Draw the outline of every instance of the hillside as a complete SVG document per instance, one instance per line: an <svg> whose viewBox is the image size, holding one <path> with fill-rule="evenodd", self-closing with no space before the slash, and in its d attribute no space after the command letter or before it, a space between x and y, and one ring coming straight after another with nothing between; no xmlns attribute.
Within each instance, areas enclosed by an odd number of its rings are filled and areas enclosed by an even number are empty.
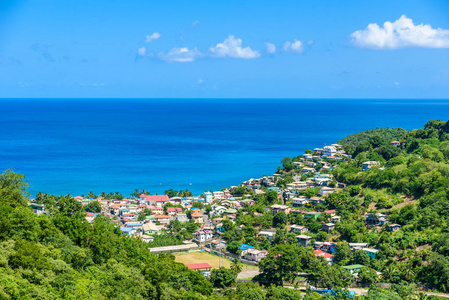
<svg viewBox="0 0 449 300"><path fill-rule="evenodd" d="M318 157L308 160L302 156L284 158L274 185L282 191L293 192L286 186L300 177L302 182L311 182L316 174L333 176L329 186L342 185L329 195L318 197L321 186L299 190L295 196L321 200L318 204L307 203L296 214L272 213L272 204L282 204L282 194L261 184L259 188L262 193L255 194L252 188L241 185L233 191L237 194L248 193L247 199L254 200L236 210L234 221L222 220L224 232L221 236L231 253L239 253L239 247L244 243L269 253L258 265L261 273L253 279L255 283L235 283L236 272L229 269L213 271L212 281L174 261L174 256L169 254L152 255L148 250L148 244L137 239L124 236L109 214L101 214L88 223L85 210L79 202L68 196L51 197L54 204L48 214L34 215L28 206L27 185L24 176L7 170L0 177L0 299L263 299L302 299L298 292L281 287L286 283L294 283L298 273L306 273L308 281L316 286L338 290L347 288L352 284L370 286L370 293L363 299L404 299L416 292L415 285L444 292L449 291L449 166L449 123L438 120L426 122L424 128L406 132L399 128L373 130L350 136L339 143L354 146L352 159L345 155L341 160ZM192 220L183 225L173 222L157 241L162 243L185 239L187 229L193 224ZM334 243L333 264L318 256L311 247L316 242ZM305 247L298 243L297 234L287 231L293 224L306 227L311 246ZM382 213L388 223L370 225L366 223L367 216ZM306 174L293 164L301 162L316 163L314 171ZM349 243L366 243L375 255L370 257L364 249L350 249ZM272 240L258 237L259 230L267 228L276 233ZM362 265L357 281L344 267ZM324 230L331 220L331 209L340 219L332 230ZM379 282L394 284L389 290L382 290L372 284ZM362 164L367 161L376 161L375 166L364 170ZM318 295L309 292L303 299L320 299ZM392 146L389 142L400 138L403 143L399 146ZM389 224L397 224L397 231L391 231ZM315 213L317 217L307 217L307 213ZM347 299L343 292L339 299ZM213 205L220 206L218 199ZM289 197L287 204L293 203Z"/></svg>
<svg viewBox="0 0 449 300"><path fill-rule="evenodd" d="M368 130L350 135L339 141L338 140L338 144L345 146L353 147L357 147L360 143L364 142L368 142L370 138L378 136L382 142L388 142L401 139L403 135L407 132L405 129L399 128L375 128L377 129Z"/></svg>

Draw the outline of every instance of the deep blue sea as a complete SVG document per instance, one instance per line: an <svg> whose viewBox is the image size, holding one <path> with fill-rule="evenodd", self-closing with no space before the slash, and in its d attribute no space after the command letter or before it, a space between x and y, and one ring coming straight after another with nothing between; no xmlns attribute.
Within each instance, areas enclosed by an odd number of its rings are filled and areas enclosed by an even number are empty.
<svg viewBox="0 0 449 300"><path fill-rule="evenodd" d="M30 190L32 195L39 191L54 194L82 195L93 189L94 193L118 191L127 196L137 188L160 193L167 189L189 189L197 195L208 189L219 189L237 184L247 179L273 173L283 157L300 155L304 150L331 144L353 133L378 127L401 127L407 129L422 128L425 122L431 119L447 120L449 116L449 100L352 100L330 99L326 100L240 99L82 99L2 99L0 103L0 170L11 168L25 175L32 186Z"/></svg>

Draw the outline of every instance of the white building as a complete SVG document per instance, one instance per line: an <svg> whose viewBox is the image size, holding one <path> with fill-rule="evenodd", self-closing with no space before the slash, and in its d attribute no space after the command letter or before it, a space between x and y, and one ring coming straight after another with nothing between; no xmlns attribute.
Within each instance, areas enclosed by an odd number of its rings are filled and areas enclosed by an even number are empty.
<svg viewBox="0 0 449 300"><path fill-rule="evenodd" d="M337 152L336 148L333 146L325 146L323 149L322 155L325 156L334 156Z"/></svg>
<svg viewBox="0 0 449 300"><path fill-rule="evenodd" d="M200 243L202 242L206 242L212 240L213 236L213 231L211 230L200 230L195 233L195 237L194 240Z"/></svg>
<svg viewBox="0 0 449 300"><path fill-rule="evenodd" d="M245 259L251 261L259 262L261 260L265 258L268 253L268 251L264 250L250 249L246 251L245 258Z"/></svg>
<svg viewBox="0 0 449 300"><path fill-rule="evenodd" d="M207 203L211 203L212 201L212 193L208 191L204 193L204 202Z"/></svg>

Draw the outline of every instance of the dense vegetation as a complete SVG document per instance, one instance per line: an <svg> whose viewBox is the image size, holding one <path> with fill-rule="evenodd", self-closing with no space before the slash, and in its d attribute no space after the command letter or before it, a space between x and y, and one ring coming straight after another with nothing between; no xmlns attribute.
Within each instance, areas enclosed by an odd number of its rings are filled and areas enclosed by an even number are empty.
<svg viewBox="0 0 449 300"><path fill-rule="evenodd" d="M27 206L26 187L23 176L7 171L0 176L0 299L181 299L202 299L212 294L213 285L200 274L189 270L181 264L175 263L172 255L153 255L147 250L148 245L138 240L122 236L118 227L103 216L97 217L91 225L85 220L85 213L80 204L71 197L58 197L56 208L50 215L35 216Z"/></svg>
<svg viewBox="0 0 449 300"><path fill-rule="evenodd" d="M355 147L359 144L363 142L368 142L369 139L374 136L378 136L382 138L383 143L389 142L395 140L400 140L407 131L401 128L375 128L377 129L368 130L350 135L339 141L338 140L338 144L345 146Z"/></svg>

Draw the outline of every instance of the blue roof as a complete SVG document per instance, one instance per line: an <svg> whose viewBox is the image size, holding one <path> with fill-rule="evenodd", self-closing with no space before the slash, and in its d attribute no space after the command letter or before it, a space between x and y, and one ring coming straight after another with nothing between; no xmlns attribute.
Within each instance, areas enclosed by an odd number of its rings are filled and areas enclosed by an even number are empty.
<svg viewBox="0 0 449 300"><path fill-rule="evenodd" d="M255 249L255 247L250 245L244 244L243 244L237 249L242 250Z"/></svg>
<svg viewBox="0 0 449 300"><path fill-rule="evenodd" d="M135 230L134 228L122 227L120 227L120 230L124 232L129 232Z"/></svg>
<svg viewBox="0 0 449 300"><path fill-rule="evenodd" d="M196 207L192 207L194 208L191 208L191 210L200 209Z"/></svg>
<svg viewBox="0 0 449 300"><path fill-rule="evenodd" d="M126 226L139 226L143 225L143 224L139 222L135 222L133 223L127 223Z"/></svg>

